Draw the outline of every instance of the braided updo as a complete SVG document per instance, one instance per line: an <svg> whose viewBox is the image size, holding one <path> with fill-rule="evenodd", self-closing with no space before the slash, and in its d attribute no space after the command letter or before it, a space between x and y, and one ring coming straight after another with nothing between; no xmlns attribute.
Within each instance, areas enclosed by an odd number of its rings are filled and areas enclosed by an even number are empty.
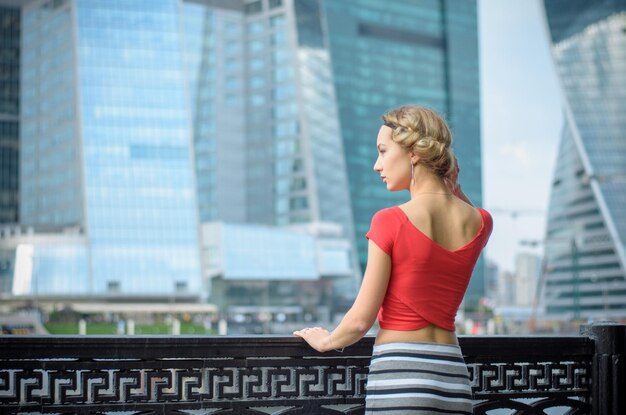
<svg viewBox="0 0 626 415"><path fill-rule="evenodd" d="M429 108L418 106L403 106L392 110L382 116L385 125L392 129L392 140L420 158L420 163L430 169L441 178L448 178L456 169L456 159L451 148L452 142L452 134L445 121L435 112Z"/></svg>

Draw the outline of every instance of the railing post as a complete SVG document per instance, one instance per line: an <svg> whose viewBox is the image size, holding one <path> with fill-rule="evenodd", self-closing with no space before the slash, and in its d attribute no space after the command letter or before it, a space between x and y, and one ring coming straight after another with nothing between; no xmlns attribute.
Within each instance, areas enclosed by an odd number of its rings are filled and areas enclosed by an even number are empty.
<svg viewBox="0 0 626 415"><path fill-rule="evenodd" d="M622 415L626 413L626 325L610 322L599 322L581 326L581 334L586 335L595 342L595 352L593 361L591 393L592 413L596 415Z"/></svg>

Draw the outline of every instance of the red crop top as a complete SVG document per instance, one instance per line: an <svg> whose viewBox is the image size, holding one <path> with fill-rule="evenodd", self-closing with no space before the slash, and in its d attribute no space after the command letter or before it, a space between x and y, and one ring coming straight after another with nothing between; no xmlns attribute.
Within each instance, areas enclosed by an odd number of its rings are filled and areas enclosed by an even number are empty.
<svg viewBox="0 0 626 415"><path fill-rule="evenodd" d="M372 219L370 229L365 236L372 241L391 257L391 274L386 294L378 315L380 328L395 330L416 330L432 324L453 332L456 313L466 291L473 270L480 254L489 239L493 226L492 216L485 210L478 208L482 218L481 228L472 240L465 245L453 251L448 250L439 245L414 226L400 207L396 206L378 211Z"/></svg>

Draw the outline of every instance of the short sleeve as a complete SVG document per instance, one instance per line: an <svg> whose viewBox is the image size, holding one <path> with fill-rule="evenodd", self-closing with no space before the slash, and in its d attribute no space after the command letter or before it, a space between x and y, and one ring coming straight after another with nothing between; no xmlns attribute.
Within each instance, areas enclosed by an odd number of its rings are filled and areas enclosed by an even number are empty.
<svg viewBox="0 0 626 415"><path fill-rule="evenodd" d="M365 235L365 237L374 242L381 249L390 256L391 256L396 233L396 226L394 226L394 218L390 209L383 209L375 214L372 219L369 231Z"/></svg>
<svg viewBox="0 0 626 415"><path fill-rule="evenodd" d="M484 209L480 208L483 218L484 226L483 239L484 237L483 246L485 246L486 245L493 230L493 219L490 213Z"/></svg>

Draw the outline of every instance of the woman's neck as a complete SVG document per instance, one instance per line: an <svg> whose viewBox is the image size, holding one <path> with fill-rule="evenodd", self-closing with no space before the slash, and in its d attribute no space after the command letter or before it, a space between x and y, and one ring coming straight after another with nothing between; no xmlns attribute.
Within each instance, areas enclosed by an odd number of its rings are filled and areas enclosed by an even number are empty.
<svg viewBox="0 0 626 415"><path fill-rule="evenodd" d="M410 193L410 198L412 199L422 194L431 194L450 195L451 193L442 178L431 172L424 169L420 169L415 172L415 179L409 189Z"/></svg>

